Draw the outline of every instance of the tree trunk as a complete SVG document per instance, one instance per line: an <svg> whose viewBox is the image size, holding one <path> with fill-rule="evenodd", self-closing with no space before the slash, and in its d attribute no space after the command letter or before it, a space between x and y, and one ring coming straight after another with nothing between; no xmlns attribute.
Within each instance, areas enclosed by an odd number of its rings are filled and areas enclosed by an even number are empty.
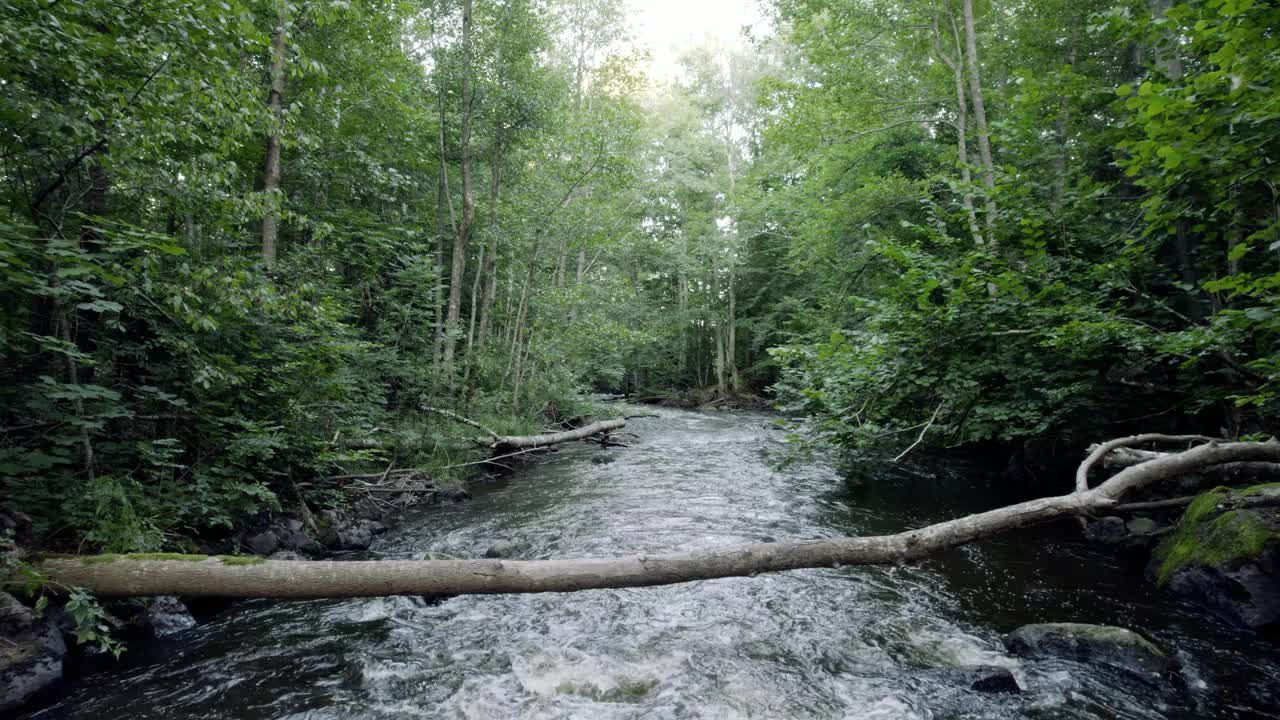
<svg viewBox="0 0 1280 720"><path fill-rule="evenodd" d="M490 215L489 229L490 235L488 249L481 271L485 278L484 292L481 301L479 327L477 331L476 348L483 348L488 338L497 288L497 279L496 264L498 248L498 209L502 155L502 130L500 121L496 123L494 147L491 162L490 193L489 201Z"/></svg>
<svg viewBox="0 0 1280 720"><path fill-rule="evenodd" d="M605 433L622 428L626 423L625 419L616 419L594 423L578 428L561 432L527 436L500 436L478 439L476 443L498 450L532 449L586 438L599 433Z"/></svg>
<svg viewBox="0 0 1280 720"><path fill-rule="evenodd" d="M1059 95L1058 110L1055 127L1058 150L1053 162L1053 180L1050 203L1051 213L1059 221L1063 210L1066 183L1069 136L1069 118L1070 106L1068 93L1064 92ZM1078 35L1078 19L1072 18L1072 25L1064 60L1067 67L1073 69L1076 62Z"/></svg>
<svg viewBox="0 0 1280 720"><path fill-rule="evenodd" d="M737 350L735 272L731 265L728 281L728 317L726 326L727 334L727 346L726 351L729 373L731 392L738 393L741 389L741 380L736 360Z"/></svg>
<svg viewBox="0 0 1280 720"><path fill-rule="evenodd" d="M484 274L483 270L486 266L488 260L485 245L481 244L479 248L479 255L476 262L477 270L474 274L470 295L470 306L466 347L467 353L466 363L467 369L464 373L464 378L469 376L471 361L471 355L474 348L478 318L480 294Z"/></svg>
<svg viewBox="0 0 1280 720"><path fill-rule="evenodd" d="M440 80L437 86L439 173L437 200L436 235L434 253L438 276L433 292L432 318L434 327L432 364L437 370L443 355L445 325L443 321L444 300L443 295L444 284L443 273L444 263L445 219L448 218L450 231L456 235L457 226L449 184L447 146L446 142L447 118L445 103L446 89L444 84L443 53L438 47L434 51L436 73Z"/></svg>
<svg viewBox="0 0 1280 720"><path fill-rule="evenodd" d="M1060 496L1034 500L886 536L852 537L751 544L665 554L569 560L469 560L285 561L232 558L147 559L154 556L45 559L35 569L63 587L83 587L103 597L171 595L307 599L398 595L565 592L592 589L652 586L807 568L905 564L954 547L1017 528L1117 507L1124 494L1169 478L1227 462L1256 461L1280 462L1280 442L1262 443L1210 443L1125 469L1098 487Z"/></svg>
<svg viewBox="0 0 1280 720"><path fill-rule="evenodd" d="M452 389L454 382L454 362L461 306L462 286L465 278L467 246L473 229L474 218L473 171L471 143L473 94L472 83L472 16L473 0L463 0L462 40L463 51L461 87L462 113L460 142L462 179L462 217L457 229L453 249L443 354L443 370Z"/></svg>
<svg viewBox="0 0 1280 720"><path fill-rule="evenodd" d="M277 26L273 29L270 65L270 86L268 104L271 111L273 127L267 137L263 181L263 192L267 197L268 208L264 214L262 225L262 257L268 265L275 263L278 252L278 205L280 201L278 195L281 179L281 135L283 131L283 94L285 86L285 71L286 51L285 36L288 19L288 3L278 0Z"/></svg>
<svg viewBox="0 0 1280 720"><path fill-rule="evenodd" d="M514 338L511 349L511 363L510 368L513 373L512 412L516 414L519 410L519 401L524 369L523 361L524 351L525 321L528 311L530 296L540 254L541 246L540 237L535 236L534 244L528 264L514 323Z"/></svg>
<svg viewBox="0 0 1280 720"><path fill-rule="evenodd" d="M935 53L952 71L956 95L956 121L958 165L960 169L963 189L961 197L970 233L977 245L984 245L986 241L978 224L972 189L972 177L967 137L968 105L964 75L964 50L959 31L953 17L948 14L956 54L954 59L942 50L940 24L936 17L934 23Z"/></svg>
<svg viewBox="0 0 1280 720"><path fill-rule="evenodd" d="M557 262L554 274L554 284L557 289L562 289L565 283L568 249L568 242L565 236L561 235L560 243L557 258Z"/></svg>
<svg viewBox="0 0 1280 720"><path fill-rule="evenodd" d="M983 183L987 191L986 212L987 240L994 250L997 245L995 234L996 216L997 210L994 195L994 165L984 99L982 89L977 47L973 0L963 0L963 10L965 30L966 58L969 74L970 94L972 100L979 147L979 154L983 168Z"/></svg>

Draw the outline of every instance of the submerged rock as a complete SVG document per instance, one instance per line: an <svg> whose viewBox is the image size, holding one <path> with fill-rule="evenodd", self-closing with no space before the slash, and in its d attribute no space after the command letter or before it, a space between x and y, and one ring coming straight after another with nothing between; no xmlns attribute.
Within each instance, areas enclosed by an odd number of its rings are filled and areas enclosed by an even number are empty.
<svg viewBox="0 0 1280 720"><path fill-rule="evenodd" d="M133 616L129 621L131 628L144 635L156 638L168 637L196 626L196 622L189 609L175 596L160 596L153 599L144 609Z"/></svg>
<svg viewBox="0 0 1280 720"><path fill-rule="evenodd" d="M1256 629L1280 623L1280 512L1275 508L1233 508L1234 500L1254 495L1280 494L1280 485L1263 485L1235 493L1219 489L1202 494L1187 508L1174 531L1154 551L1149 572L1160 586L1174 591L1237 623Z"/></svg>
<svg viewBox="0 0 1280 720"><path fill-rule="evenodd" d="M50 620L36 616L34 612L7 593L0 593L0 712L8 711L21 705L37 693L49 687L62 677L63 662L67 649L61 634Z"/></svg>
<svg viewBox="0 0 1280 720"><path fill-rule="evenodd" d="M491 559L502 558L509 558L514 556L526 549L527 545L523 543L511 541L498 541L491 545L486 551L484 556Z"/></svg>
<svg viewBox="0 0 1280 720"><path fill-rule="evenodd" d="M970 688L976 691L990 693L1019 693L1021 689L1014 675L1008 668L1000 667L981 667L973 669L970 673L972 680Z"/></svg>
<svg viewBox="0 0 1280 720"><path fill-rule="evenodd" d="M1143 675L1160 674L1173 668L1173 661L1163 652L1142 636L1128 629L1111 626L1076 623L1045 623L1025 625L1002 637L1005 646L1014 654L1033 659L1057 658L1090 663L1103 663L1127 669Z"/></svg>

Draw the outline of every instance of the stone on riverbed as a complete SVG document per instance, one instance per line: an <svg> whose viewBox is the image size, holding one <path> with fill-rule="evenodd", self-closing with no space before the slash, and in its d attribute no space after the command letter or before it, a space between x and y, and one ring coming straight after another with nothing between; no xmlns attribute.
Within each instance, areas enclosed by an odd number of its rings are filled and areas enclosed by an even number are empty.
<svg viewBox="0 0 1280 720"><path fill-rule="evenodd" d="M972 690L989 693L1017 693L1021 691L1015 676L1007 667L979 667L971 670L969 674L972 679L970 686Z"/></svg>
<svg viewBox="0 0 1280 720"><path fill-rule="evenodd" d="M0 593L0 712L5 712L21 705L34 695L50 686L62 677L63 659L66 654L66 646L60 632L48 619L37 617L34 612L7 593Z"/></svg>
<svg viewBox="0 0 1280 720"><path fill-rule="evenodd" d="M1111 626L1076 623L1045 623L1025 625L1002 637L1005 646L1016 655L1034 659L1057 658L1090 663L1103 663L1127 669L1142 675L1160 674L1173 668L1173 661L1163 652L1142 636L1128 629Z"/></svg>

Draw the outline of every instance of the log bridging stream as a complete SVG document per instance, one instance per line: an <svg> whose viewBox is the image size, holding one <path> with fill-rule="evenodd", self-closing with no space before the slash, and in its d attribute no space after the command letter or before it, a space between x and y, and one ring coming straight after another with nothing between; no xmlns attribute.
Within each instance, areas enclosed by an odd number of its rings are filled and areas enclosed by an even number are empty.
<svg viewBox="0 0 1280 720"><path fill-rule="evenodd" d="M650 586L817 567L899 564L916 561L940 551L1020 527L1116 507L1124 495L1163 480L1225 463L1247 461L1280 462L1280 442L1209 442L1129 467L1092 489L1087 486L1088 471L1103 455L1095 451L1081 466L1079 488L1071 494L1028 501L891 535L738 545L676 553L562 560L480 560L286 561L233 558L118 556L49 559L37 564L38 570L59 585L83 587L103 596L176 595L305 599L335 597L565 592L593 589ZM1162 436L1145 435L1108 442L1111 449L1161 441Z"/></svg>

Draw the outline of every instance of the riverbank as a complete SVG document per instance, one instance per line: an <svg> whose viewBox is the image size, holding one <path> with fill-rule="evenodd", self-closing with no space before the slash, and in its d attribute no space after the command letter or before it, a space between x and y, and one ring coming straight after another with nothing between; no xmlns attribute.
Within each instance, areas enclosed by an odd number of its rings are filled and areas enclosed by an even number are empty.
<svg viewBox="0 0 1280 720"><path fill-rule="evenodd" d="M315 488L313 482L292 483L297 502L289 511L262 513L234 527L225 536L179 537L171 542L183 552L84 555L57 553L12 541L0 546L0 574L10 578L25 578L26 605L10 594L0 592L0 639L7 651L0 655L0 678L6 680L0 693L0 710L9 710L50 691L62 681L65 668L95 667L106 658L143 647L196 626L198 617L206 621L235 602L230 598L184 597L153 593L146 597L101 602L78 587L83 583L69 580L62 583L45 575L41 563L58 557L95 565L155 561L191 563L211 560L236 569L267 562L363 558L375 538L401 522L407 513L420 505L464 502L470 498L467 479L513 472L520 464L554 450L555 443L582 438L607 447L626 447L607 432L626 424L621 420L593 424L585 413L562 417L555 403L544 410L544 435L499 437L489 427L447 411L429 408L432 413L488 433L493 440L473 438L470 449L479 459L443 467L461 471L436 480L422 470L393 468L394 460L382 472L325 477L324 483L342 482L342 502L313 510L299 486ZM0 509L1 538L32 540L31 521L22 514ZM500 542L486 550L485 557L503 557L510 553Z"/></svg>

